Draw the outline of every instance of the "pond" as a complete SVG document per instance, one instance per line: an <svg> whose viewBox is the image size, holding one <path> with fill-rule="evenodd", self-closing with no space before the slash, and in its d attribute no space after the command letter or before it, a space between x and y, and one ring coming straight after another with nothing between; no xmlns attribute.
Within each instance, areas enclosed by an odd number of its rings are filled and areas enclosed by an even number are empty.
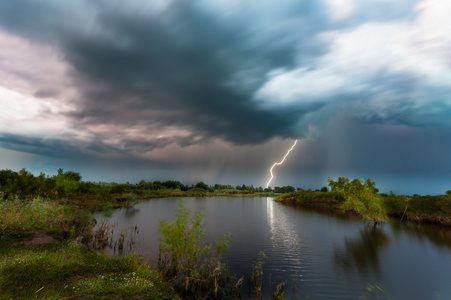
<svg viewBox="0 0 451 300"><path fill-rule="evenodd" d="M382 299L451 299L451 229L437 226L393 221L386 223L375 230L368 224L354 216L330 211L318 211L295 208L276 203L272 198L260 197L200 197L198 198L171 198L155 199L142 202L129 209L117 209L107 223L116 225L115 232L137 225L139 229L139 242L133 250L141 252L150 260L154 261L158 254L158 228L160 219L174 220L179 201L185 201L185 206L194 211L203 209L205 213L206 240L211 243L226 232L231 232L233 236L232 244L228 252L222 258L228 265L232 273L240 277L244 274L246 282L250 282L252 267L260 250L264 251L267 257L263 270L263 299L270 299L276 285L285 281L285 299L336 299L359 299L368 285L384 287ZM244 286L242 296L246 298ZM97 214L98 221L103 218Z"/></svg>

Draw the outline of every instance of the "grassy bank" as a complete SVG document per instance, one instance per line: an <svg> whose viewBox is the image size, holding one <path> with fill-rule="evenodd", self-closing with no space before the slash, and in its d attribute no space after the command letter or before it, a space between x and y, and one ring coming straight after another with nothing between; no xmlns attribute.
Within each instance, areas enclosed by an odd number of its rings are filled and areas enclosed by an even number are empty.
<svg viewBox="0 0 451 300"><path fill-rule="evenodd" d="M93 299L97 298L120 299L135 297L150 299L176 299L174 292L163 282L160 274L147 266L138 255L129 255L124 257L112 259L77 245L71 241L65 241L60 243L42 245L31 247L23 245L2 244L0 248L0 295L7 299L15 299L19 298L26 299L36 298L47 299L60 299L64 298L79 299Z"/></svg>
<svg viewBox="0 0 451 300"><path fill-rule="evenodd" d="M65 199L58 201L37 197L33 199L21 199L17 197L5 199L1 196L0 201L0 298L11 299L29 299L33 298L48 299L60 299L64 298L79 299L93 299L97 298L120 299L135 297L139 298L160 299L172 299L177 298L172 288L167 285L158 271L151 269L137 254L109 259L106 255L91 251L75 242L75 237L91 230L93 223L89 213L89 209L80 209L76 206L58 203L69 201ZM50 243L41 244L42 240L37 242L33 237L37 232L48 239ZM100 205L90 206L85 203L91 209Z"/></svg>
<svg viewBox="0 0 451 300"><path fill-rule="evenodd" d="M0 192L0 241L7 241L11 239L17 239L25 236L34 230L40 230L48 232L59 239L63 239L68 238L70 234L78 234L85 230L91 224L92 220L88 214L80 213L75 208L65 205L61 205L56 201L38 197L31 199L24 199L16 198L5 199Z"/></svg>
<svg viewBox="0 0 451 300"><path fill-rule="evenodd" d="M426 223L430 223L447 226L451 226L451 195L421 196L417 196L413 197L404 195L396 195L392 193L388 195L379 194L378 199L389 216L400 219ZM342 192L325 192L306 190L281 195L275 200L278 202L291 205L305 207L319 207L339 210L343 210L343 205L347 196Z"/></svg>

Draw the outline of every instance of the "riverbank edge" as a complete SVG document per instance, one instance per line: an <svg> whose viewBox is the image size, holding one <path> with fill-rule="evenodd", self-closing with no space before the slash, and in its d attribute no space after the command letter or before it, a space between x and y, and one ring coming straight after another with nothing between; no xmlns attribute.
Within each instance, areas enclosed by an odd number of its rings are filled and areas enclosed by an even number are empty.
<svg viewBox="0 0 451 300"><path fill-rule="evenodd" d="M282 204L296 207L315 208L330 210L334 210L344 212L343 207L343 202L338 200L332 196L323 198L323 197L314 198L312 199L300 200L294 196L283 195L274 199L274 201ZM413 213L409 211L407 206L406 211L388 211L388 216L392 218L397 219L401 221L406 220L418 223L428 224L432 224L442 226L451 227L451 218L447 216L440 215L436 215L424 213ZM354 211L347 212L358 215L358 213Z"/></svg>

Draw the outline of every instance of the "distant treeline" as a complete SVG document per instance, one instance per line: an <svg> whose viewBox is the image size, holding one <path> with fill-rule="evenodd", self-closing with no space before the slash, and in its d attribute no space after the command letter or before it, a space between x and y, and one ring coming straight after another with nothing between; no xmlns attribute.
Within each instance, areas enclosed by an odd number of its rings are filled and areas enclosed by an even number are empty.
<svg viewBox="0 0 451 300"><path fill-rule="evenodd" d="M142 194L146 192L153 192L161 191L203 193L232 194L276 194L293 192L297 189L291 186L261 188L243 184L236 186L216 184L214 185L208 185L203 182L199 182L190 186L174 180L147 182L143 180L136 184L128 183L114 183L82 181L82 177L79 172L69 171L64 171L61 167L56 175L50 176L41 172L37 177L25 169L16 172L8 169L4 170L0 170L0 191L3 195L3 198L8 198L17 197L22 199L39 196L53 199L84 194L91 194L106 197L113 194L120 194L129 193Z"/></svg>

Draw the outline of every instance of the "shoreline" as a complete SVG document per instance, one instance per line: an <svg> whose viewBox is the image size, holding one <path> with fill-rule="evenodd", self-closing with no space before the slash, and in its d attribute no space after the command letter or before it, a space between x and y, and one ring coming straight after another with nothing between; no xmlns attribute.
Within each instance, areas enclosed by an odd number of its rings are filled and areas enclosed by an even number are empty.
<svg viewBox="0 0 451 300"><path fill-rule="evenodd" d="M346 214L360 216L356 211L349 211L345 212L342 207L344 203L331 196L314 198L306 200L300 200L294 195L290 197L286 196L284 197L280 196L274 199L274 201L285 205L289 205L295 207L301 207L305 208L326 210L339 211ZM451 217L445 215L441 215L424 213L418 213L409 211L409 206L405 213L403 211L388 211L387 214L390 218L406 221L425 224L430 224L447 227L451 227Z"/></svg>

